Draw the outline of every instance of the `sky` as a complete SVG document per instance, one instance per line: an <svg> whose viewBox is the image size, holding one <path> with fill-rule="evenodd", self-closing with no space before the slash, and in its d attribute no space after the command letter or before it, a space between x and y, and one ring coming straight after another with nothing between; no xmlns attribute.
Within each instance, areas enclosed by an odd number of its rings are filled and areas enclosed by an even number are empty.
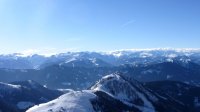
<svg viewBox="0 0 200 112"><path fill-rule="evenodd" d="M200 0L0 0L0 53L11 53L22 52L26 53L35 52L35 53L48 52L83 51L106 51L122 49L129 49L160 48L200 48Z"/></svg>

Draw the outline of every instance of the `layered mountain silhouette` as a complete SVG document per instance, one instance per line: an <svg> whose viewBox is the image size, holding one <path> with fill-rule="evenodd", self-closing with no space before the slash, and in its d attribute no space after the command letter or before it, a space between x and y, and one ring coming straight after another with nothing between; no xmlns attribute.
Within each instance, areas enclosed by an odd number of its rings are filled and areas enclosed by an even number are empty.
<svg viewBox="0 0 200 112"><path fill-rule="evenodd" d="M36 55L25 56L21 54L0 55L0 111L7 112L23 112L30 108L28 112L47 112L45 111L56 112L58 111L65 112L81 111L90 112L124 112L122 111L135 112L198 112L200 104L199 88L200 86L200 50L196 49L151 49L147 50L125 50L110 52L71 52L53 55L48 57L35 54Z"/></svg>
<svg viewBox="0 0 200 112"><path fill-rule="evenodd" d="M47 102L54 99L63 94L61 91L53 90L48 89L35 82L31 80L27 80L29 81L18 82L8 83L4 83L0 82L0 110L3 112L22 112L31 107L37 104Z"/></svg>
<svg viewBox="0 0 200 112"><path fill-rule="evenodd" d="M114 73L109 75L105 76L95 84L88 90L76 91L72 91L63 95L56 99L44 104L37 105L29 109L27 112L48 112L46 111L56 112L60 111L65 112L97 112L101 111L102 112L125 112L123 111L132 112L196 112L200 111L200 101L199 103L200 95L200 88L188 85L183 83L172 81L165 81L149 83L144 84L137 81L131 78L125 76L120 73ZM195 92L192 94L190 93Z"/></svg>

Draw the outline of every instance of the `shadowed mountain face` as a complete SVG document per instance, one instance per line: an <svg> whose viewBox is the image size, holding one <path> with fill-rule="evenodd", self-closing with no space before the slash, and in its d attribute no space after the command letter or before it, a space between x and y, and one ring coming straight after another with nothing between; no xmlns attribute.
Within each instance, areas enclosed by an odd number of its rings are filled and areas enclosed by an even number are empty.
<svg viewBox="0 0 200 112"><path fill-rule="evenodd" d="M47 102L54 99L63 94L62 92L54 90L51 90L44 87L33 81L29 80L28 81L18 82L14 82L9 84L7 83L0 83L0 104L1 102L0 110L4 112L22 112L34 105L42 103Z"/></svg>
<svg viewBox="0 0 200 112"><path fill-rule="evenodd" d="M0 81L5 82L21 81L26 80L34 80L47 87L56 89L65 88L69 88L77 90L85 89L89 87L93 84L104 75L119 71L139 81L144 82L158 81L165 80L178 81L186 83L192 85L199 86L200 84L200 65L197 64L192 62L184 63L177 61L173 61L175 62L166 62L154 64L146 65L140 65L136 66L130 65L124 65L113 67L109 66L105 67L89 66L83 67L85 66L80 66L72 67L64 65L54 65L46 67L42 69L37 70L31 69L16 70L10 69L0 69L0 77L1 75Z"/></svg>
<svg viewBox="0 0 200 112"><path fill-rule="evenodd" d="M144 82L159 81L163 80L167 80L178 81L193 85L198 86L200 85L199 81L200 77L200 66L197 64L191 62L182 64L183 63L175 62L164 62L162 63L145 66L131 67L125 67L124 70L127 70L127 74L130 75L136 79L136 80Z"/></svg>
<svg viewBox="0 0 200 112"><path fill-rule="evenodd" d="M200 111L200 87L197 87L185 84L180 82L174 81L157 81L159 82L154 82L146 83L145 86L146 87L160 95L167 98L170 97L171 99L175 99L177 103L178 102L184 104L189 109L188 111L192 112L196 112Z"/></svg>
<svg viewBox="0 0 200 112"><path fill-rule="evenodd" d="M50 102L36 106L31 108L26 112L44 112L49 110L53 112L61 111L64 112L80 111L83 112L109 112L113 111L118 112L128 111L133 112L131 111L138 112L198 112L200 108L199 102L200 96L199 91L200 93L200 88L188 85L183 83L171 81L165 81L149 83L144 84L132 79L125 76L119 73L115 73L104 77L100 80L88 90L78 91L72 91ZM192 94L189 92L196 92ZM158 86L159 83L162 86Z"/></svg>

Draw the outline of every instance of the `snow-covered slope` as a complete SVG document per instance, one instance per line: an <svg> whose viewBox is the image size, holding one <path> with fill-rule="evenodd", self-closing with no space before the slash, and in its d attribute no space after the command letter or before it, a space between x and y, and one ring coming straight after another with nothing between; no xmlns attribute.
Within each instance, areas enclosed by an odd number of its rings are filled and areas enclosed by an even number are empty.
<svg viewBox="0 0 200 112"><path fill-rule="evenodd" d="M173 96L168 95L164 95L159 92L154 92L142 84L130 78L122 76L121 73L113 73L115 74L108 75L104 77L88 90L78 91L72 91L63 95L58 98L47 103L42 104L33 106L33 107L27 110L27 112L82 112L188 112L188 107L184 104L179 101L179 99L174 99ZM197 95L195 98L198 99Z"/></svg>
<svg viewBox="0 0 200 112"><path fill-rule="evenodd" d="M29 109L27 112L45 112L49 111L56 112L62 111L63 112L97 112L101 111L102 112L106 112L111 110L113 109L109 107L121 106L123 106L126 108L121 108L115 107L117 108L112 110L117 111L134 110L145 112L155 112L155 109L152 103L153 102L157 102L158 99L149 92L143 88L137 81L133 81L134 85L130 83L125 79L118 75L118 73L115 73L104 77L98 82L89 90L85 91L73 91L66 94L50 102L43 104L37 105ZM102 98L106 97L106 99L109 99L105 104L103 103L105 99L103 101ZM138 91L139 88L137 87L142 87ZM114 103L112 102L116 102L116 104Z"/></svg>
<svg viewBox="0 0 200 112"><path fill-rule="evenodd" d="M94 112L93 107L90 101L96 97L97 96L90 91L72 91L68 93L63 95L56 99L47 103L43 104L37 105L33 107L26 111L29 112Z"/></svg>
<svg viewBox="0 0 200 112"><path fill-rule="evenodd" d="M107 67L112 66L110 64L103 61L99 59L94 58L84 59L79 59L73 58L71 59L59 64L59 66L63 66L74 67L72 68L77 67L84 67L88 68L95 67Z"/></svg>
<svg viewBox="0 0 200 112"><path fill-rule="evenodd" d="M56 99L44 104L36 105L27 110L27 112L187 112L193 110L199 110L199 107L198 107L200 88L195 87L184 84L185 83L171 82L172 83L166 82L146 83L145 85L139 82L120 73L114 73L104 77L88 90L78 91L71 91L63 95ZM176 94L176 91L184 91L180 93L184 96L188 97L184 99L178 94ZM195 91L194 96L190 95L190 91ZM167 89L168 85L170 88L170 90ZM158 85L161 84L161 86Z"/></svg>
<svg viewBox="0 0 200 112"><path fill-rule="evenodd" d="M132 81L132 83L131 83L125 79L121 76L117 74L112 74L104 77L96 84L91 88L94 92L100 91L104 92L113 97L121 101L125 104L132 106L133 106L138 109L144 112L155 112L155 109L152 103L150 102L155 102L159 100L151 94L151 93L146 90L136 81ZM135 103L139 101L141 102L139 103ZM148 97L148 98L146 97L147 95ZM132 84L133 83L135 84Z"/></svg>
<svg viewBox="0 0 200 112"><path fill-rule="evenodd" d="M0 86L1 90L10 91L17 90L21 89L21 86L19 85L15 85L6 83L0 82Z"/></svg>

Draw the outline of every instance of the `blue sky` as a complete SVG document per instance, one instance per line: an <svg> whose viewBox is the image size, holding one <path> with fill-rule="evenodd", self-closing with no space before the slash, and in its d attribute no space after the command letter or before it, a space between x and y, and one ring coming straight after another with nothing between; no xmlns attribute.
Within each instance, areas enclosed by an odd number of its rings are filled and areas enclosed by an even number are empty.
<svg viewBox="0 0 200 112"><path fill-rule="evenodd" d="M165 47L176 48L200 48L200 0L0 0L0 53L27 52L63 52L67 50L82 51L105 51L121 49L142 48L161 48Z"/></svg>

